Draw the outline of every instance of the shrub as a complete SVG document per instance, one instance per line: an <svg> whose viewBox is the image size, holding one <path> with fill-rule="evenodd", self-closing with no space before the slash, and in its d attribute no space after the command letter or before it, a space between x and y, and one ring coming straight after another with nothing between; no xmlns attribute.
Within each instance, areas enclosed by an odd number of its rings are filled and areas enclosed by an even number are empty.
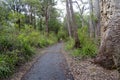
<svg viewBox="0 0 120 80"><path fill-rule="evenodd" d="M14 73L16 66L18 66L23 63L29 60L35 53L34 49L37 47L44 47L54 43L57 42L57 38L55 34L51 33L47 36L43 35L42 33L38 31L33 29L32 27L28 25L24 25L24 29L23 27L20 31L15 26L9 27L11 26L7 27L7 26L2 28L1 30L0 28L0 79L3 78L4 78L8 77Z"/></svg>
<svg viewBox="0 0 120 80"><path fill-rule="evenodd" d="M73 50L72 55L75 56L89 57L94 57L95 56L97 51L97 47L93 40L91 40L87 34L88 34L87 31L87 27L83 27L79 29L78 32L79 37L81 44L81 48L75 49ZM73 39L69 39L69 40L66 44L66 48L69 49L73 49L74 44L74 40Z"/></svg>
<svg viewBox="0 0 120 80"><path fill-rule="evenodd" d="M65 45L66 45L65 48L67 50L73 49L73 47L75 42L73 38L68 38L68 40Z"/></svg>
<svg viewBox="0 0 120 80"><path fill-rule="evenodd" d="M6 60L7 59L6 56L2 55L0 55L0 78L4 78L9 76L12 72L10 69L10 68L7 63Z"/></svg>
<svg viewBox="0 0 120 80"><path fill-rule="evenodd" d="M39 47L44 47L48 45L49 44L47 40L49 38L44 37L46 36L41 35L41 38L39 40Z"/></svg>
<svg viewBox="0 0 120 80"><path fill-rule="evenodd" d="M61 39L66 40L67 36L67 33L65 29L64 30L62 26L60 29L60 31L59 29L57 36L59 41Z"/></svg>
<svg viewBox="0 0 120 80"><path fill-rule="evenodd" d="M82 48L80 50L80 55L85 56L91 56L92 57L96 55L97 50L97 46L93 40L88 36L88 32L87 27L83 27L78 30L79 38L80 39Z"/></svg>
<svg viewBox="0 0 120 80"><path fill-rule="evenodd" d="M5 56L3 53L1 56L0 54L0 78L4 78L8 77L13 74L15 68L16 62L17 64L18 59L17 55L15 51L11 52L7 52Z"/></svg>
<svg viewBox="0 0 120 80"><path fill-rule="evenodd" d="M58 40L57 35L54 34L56 33L50 33L49 36L48 40L47 38L49 44L53 44L57 42Z"/></svg>
<svg viewBox="0 0 120 80"><path fill-rule="evenodd" d="M31 56L35 55L34 54L34 48L30 46L30 45L25 43L24 45L22 42L22 47L19 51L19 59L23 59L23 62L25 60L29 60Z"/></svg>

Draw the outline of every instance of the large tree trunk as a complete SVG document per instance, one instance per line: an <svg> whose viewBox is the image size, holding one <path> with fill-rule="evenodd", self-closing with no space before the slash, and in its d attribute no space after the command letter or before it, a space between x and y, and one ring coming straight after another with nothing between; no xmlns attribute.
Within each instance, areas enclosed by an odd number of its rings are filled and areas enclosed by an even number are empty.
<svg viewBox="0 0 120 80"><path fill-rule="evenodd" d="M74 28L74 30L73 34L74 34L75 43L74 47L78 48L82 47L80 45L80 41L78 37L78 29L77 31L78 27L79 26L77 26L75 18L73 9L72 0L69 0L70 2L69 1L70 5L71 16L72 24L72 28Z"/></svg>
<svg viewBox="0 0 120 80"><path fill-rule="evenodd" d="M103 26L101 27L104 27L104 32L102 32L103 34L101 41L100 49L99 50L98 55L95 59L95 63L97 63L106 68L111 69L117 67L119 72L120 72L120 13L119 15L120 11L120 1L118 0L110 0L110 2L106 1L108 0L104 0L104 3L103 0L101 1L102 7L101 5L102 9L102 22L106 22L104 21L105 19L107 23L102 23ZM109 13L106 12L106 8L110 8L109 11L110 9ZM109 18L105 16L110 16ZM108 6L105 5L108 4Z"/></svg>

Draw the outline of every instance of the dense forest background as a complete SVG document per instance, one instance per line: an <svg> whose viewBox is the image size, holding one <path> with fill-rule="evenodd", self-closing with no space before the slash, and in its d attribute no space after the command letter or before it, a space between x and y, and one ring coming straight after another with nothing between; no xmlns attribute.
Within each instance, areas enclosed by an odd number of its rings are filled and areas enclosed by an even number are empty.
<svg viewBox="0 0 120 80"><path fill-rule="evenodd" d="M94 58L94 63L97 63L106 68L111 69L117 67L119 71L119 58L118 56L120 52L119 50L120 48L120 39L119 41L120 33L119 21L118 17L120 17L119 12L120 7L118 6L117 6L119 1L110 0L110 2L107 2L107 0L84 0L86 1L80 0L61 0L65 7L66 13L64 16L61 16L61 10L56 7L57 3L57 0L0 0L0 78L5 78L11 76L14 72L17 66L19 66L27 61L29 61L34 54L35 54L36 48L43 48L61 41L63 41L65 45L65 49L67 50L71 50L71 55L75 57L82 58L87 58L89 57ZM77 11L73 8L77 7ZM112 4L115 3L115 5ZM117 37L114 36L116 35Z"/></svg>

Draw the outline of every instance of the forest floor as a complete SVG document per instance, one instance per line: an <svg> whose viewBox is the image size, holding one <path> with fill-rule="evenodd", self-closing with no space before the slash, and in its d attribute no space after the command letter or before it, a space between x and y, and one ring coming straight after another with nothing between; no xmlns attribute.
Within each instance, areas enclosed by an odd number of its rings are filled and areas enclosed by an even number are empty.
<svg viewBox="0 0 120 80"><path fill-rule="evenodd" d="M92 60L90 59L79 60L69 55L69 52L64 51L64 45L63 43L59 43L52 46L48 46L50 47L40 50L42 49L39 49L35 52L37 53L30 62L29 62L24 65L13 75L11 79L7 79L10 80L118 80L118 72L115 70L107 70L90 62Z"/></svg>
<svg viewBox="0 0 120 80"><path fill-rule="evenodd" d="M95 64L91 62L93 60L91 58L87 59L82 59L73 57L69 54L71 53L67 51L67 52L63 50L63 52L62 52L66 58L66 60L70 69L70 70L72 73L71 72L72 76L73 74L74 80L119 80L119 74L117 70L107 70L103 68L102 67Z"/></svg>

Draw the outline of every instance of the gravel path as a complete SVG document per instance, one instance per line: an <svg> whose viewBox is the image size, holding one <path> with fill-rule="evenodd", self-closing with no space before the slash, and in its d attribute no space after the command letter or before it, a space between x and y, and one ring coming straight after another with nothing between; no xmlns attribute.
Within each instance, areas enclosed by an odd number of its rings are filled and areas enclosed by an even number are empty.
<svg viewBox="0 0 120 80"><path fill-rule="evenodd" d="M32 67L29 71L22 79L23 80L74 80L72 75L70 73L68 66L64 57L62 53L61 52L62 47L62 43L58 43L60 44L57 44L51 47L47 48L47 49L44 55L37 60L37 61Z"/></svg>

